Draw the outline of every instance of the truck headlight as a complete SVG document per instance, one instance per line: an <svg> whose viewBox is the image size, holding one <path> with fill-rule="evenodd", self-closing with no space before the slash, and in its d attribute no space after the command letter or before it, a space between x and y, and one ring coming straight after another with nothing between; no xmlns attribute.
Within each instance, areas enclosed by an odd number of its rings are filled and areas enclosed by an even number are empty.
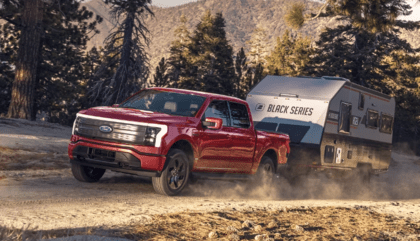
<svg viewBox="0 0 420 241"><path fill-rule="evenodd" d="M153 127L147 127L144 139L144 145L153 146L155 146L156 138L157 134L161 131L161 128Z"/></svg>
<svg viewBox="0 0 420 241"><path fill-rule="evenodd" d="M76 117L75 121L74 122L72 131L72 135L77 134L79 130L79 124L81 119L80 117Z"/></svg>

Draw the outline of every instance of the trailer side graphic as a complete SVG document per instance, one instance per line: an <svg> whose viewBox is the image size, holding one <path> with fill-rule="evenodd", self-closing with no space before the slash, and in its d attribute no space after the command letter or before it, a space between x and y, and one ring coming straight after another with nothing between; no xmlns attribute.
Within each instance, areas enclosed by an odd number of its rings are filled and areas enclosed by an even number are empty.
<svg viewBox="0 0 420 241"><path fill-rule="evenodd" d="M395 99L384 94L355 84L345 79L337 77L322 77L318 78L302 77L266 76L258 85L253 88L247 97L252 113L256 129L286 133L290 135L292 152L289 158L289 165L306 171L305 168L348 170L363 166L369 169L369 171L378 173L387 170L391 159L392 131L395 106Z"/></svg>

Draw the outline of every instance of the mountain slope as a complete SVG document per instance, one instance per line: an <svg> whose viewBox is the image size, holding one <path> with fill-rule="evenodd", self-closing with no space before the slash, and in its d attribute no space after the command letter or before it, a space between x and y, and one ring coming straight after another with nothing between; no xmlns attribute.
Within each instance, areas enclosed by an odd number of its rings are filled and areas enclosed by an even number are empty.
<svg viewBox="0 0 420 241"><path fill-rule="evenodd" d="M174 33L175 29L180 25L180 17L183 13L188 19L188 26L190 30L193 30L206 10L210 9L213 13L222 12L226 22L226 28L227 36L236 53L241 47L246 47L246 43L250 38L254 29L258 26L263 26L267 32L269 45L273 48L277 37L282 35L287 28L293 33L298 33L315 38L327 27L333 27L339 24L334 18L320 18L305 24L300 31L291 30L284 21L284 17L290 4L296 0L203 0L195 2L189 3L179 6L168 8L152 7L156 17L147 17L146 23L151 35L151 42L149 52L151 59L151 67L154 68L162 57L168 56L170 44L175 40ZM111 30L113 26L106 10L107 6L100 0L92 0L84 4L87 8L104 17L104 21L99 27L101 33L94 38L90 43L91 46L100 45ZM402 31L401 36L405 39L412 43L414 47L420 47L420 31L412 32ZM321 3L310 1L305 1L309 9L317 10Z"/></svg>

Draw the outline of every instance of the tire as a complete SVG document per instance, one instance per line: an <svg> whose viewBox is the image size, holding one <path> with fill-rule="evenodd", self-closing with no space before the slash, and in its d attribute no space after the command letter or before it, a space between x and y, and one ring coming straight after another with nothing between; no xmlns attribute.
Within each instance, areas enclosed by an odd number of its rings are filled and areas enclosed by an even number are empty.
<svg viewBox="0 0 420 241"><path fill-rule="evenodd" d="M274 179L275 173L275 169L273 160L270 157L266 156L262 157L262 158L257 171L256 175L257 181L265 183L266 182L270 182Z"/></svg>
<svg viewBox="0 0 420 241"><path fill-rule="evenodd" d="M369 185L371 180L371 169L369 167L363 166L362 167L358 167L358 175L362 184L365 185Z"/></svg>
<svg viewBox="0 0 420 241"><path fill-rule="evenodd" d="M101 179L104 174L106 170L105 169L97 168L90 167L72 163L71 169L74 177L79 181L92 183L93 182L97 182Z"/></svg>
<svg viewBox="0 0 420 241"><path fill-rule="evenodd" d="M188 159L185 153L178 149L172 149L168 152L165 167L160 177L153 177L152 181L154 189L157 193L168 196L173 196L179 194L183 190L187 183L189 178L189 164Z"/></svg>

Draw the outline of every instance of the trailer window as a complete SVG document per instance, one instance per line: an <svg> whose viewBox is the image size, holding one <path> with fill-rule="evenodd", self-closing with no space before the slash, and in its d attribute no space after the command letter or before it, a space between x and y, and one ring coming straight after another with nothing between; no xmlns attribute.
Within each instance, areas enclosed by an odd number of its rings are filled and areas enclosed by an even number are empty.
<svg viewBox="0 0 420 241"><path fill-rule="evenodd" d="M275 132L277 128L278 124L277 123L265 122L254 122L255 128L256 130L269 131Z"/></svg>
<svg viewBox="0 0 420 241"><path fill-rule="evenodd" d="M230 126L230 119L228 106L226 101L212 101L206 110L205 114L203 115L203 119L208 118L219 118L223 120L223 126Z"/></svg>
<svg viewBox="0 0 420 241"><path fill-rule="evenodd" d="M364 109L365 99L365 95L361 93L359 95L359 102L358 107L361 111L362 110Z"/></svg>
<svg viewBox="0 0 420 241"><path fill-rule="evenodd" d="M390 134L392 133L393 121L393 117L389 115L381 113L381 120L380 131L386 133Z"/></svg>
<svg viewBox="0 0 420 241"><path fill-rule="evenodd" d="M376 111L372 110L368 110L367 113L366 126L370 128L374 128L374 129L378 128L379 113Z"/></svg>
<svg viewBox="0 0 420 241"><path fill-rule="evenodd" d="M340 113L339 128L339 132L342 133L349 133L350 131L351 115L352 105L348 103L342 102L341 105Z"/></svg>
<svg viewBox="0 0 420 241"><path fill-rule="evenodd" d="M248 114L248 110L245 105L233 102L229 102L230 109L231 113L232 121L232 125L233 127L242 128L248 128L250 127L250 123Z"/></svg>

